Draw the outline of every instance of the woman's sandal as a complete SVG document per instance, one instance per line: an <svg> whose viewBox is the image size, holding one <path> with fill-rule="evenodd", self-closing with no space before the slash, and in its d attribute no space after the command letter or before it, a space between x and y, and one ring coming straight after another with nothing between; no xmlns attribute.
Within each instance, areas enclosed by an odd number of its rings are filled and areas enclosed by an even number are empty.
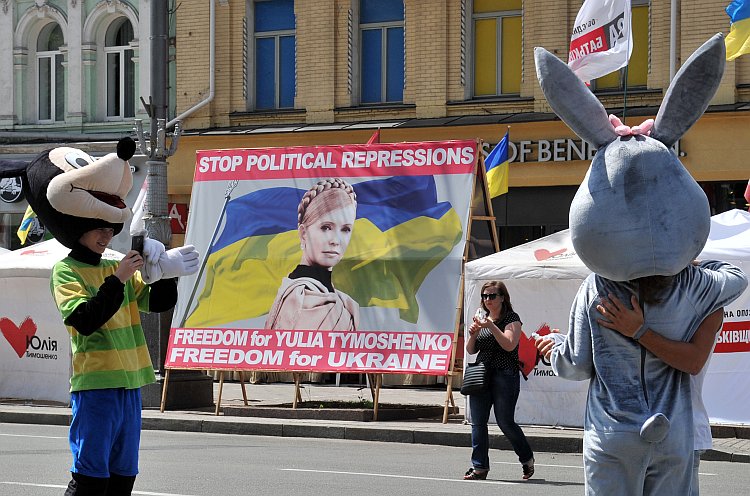
<svg viewBox="0 0 750 496"><path fill-rule="evenodd" d="M463 478L465 480L485 480L487 477L488 471L477 471L473 467L467 470Z"/></svg>
<svg viewBox="0 0 750 496"><path fill-rule="evenodd" d="M534 468L534 459L532 458L531 460L524 464L522 464L523 474L523 479L526 480L530 479L533 475L535 471Z"/></svg>

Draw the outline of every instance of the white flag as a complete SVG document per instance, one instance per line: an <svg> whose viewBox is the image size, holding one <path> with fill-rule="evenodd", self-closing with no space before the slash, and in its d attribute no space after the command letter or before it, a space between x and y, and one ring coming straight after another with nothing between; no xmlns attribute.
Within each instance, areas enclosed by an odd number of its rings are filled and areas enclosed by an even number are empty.
<svg viewBox="0 0 750 496"><path fill-rule="evenodd" d="M145 226L144 215L146 207L148 184L148 177L144 181L140 191L132 209L133 215L131 220L130 231L131 236L145 231Z"/></svg>
<svg viewBox="0 0 750 496"><path fill-rule="evenodd" d="M568 61L569 67L585 82L601 77L617 70L627 65L633 48L631 29L631 0L585 0L576 18L571 38Z"/></svg>

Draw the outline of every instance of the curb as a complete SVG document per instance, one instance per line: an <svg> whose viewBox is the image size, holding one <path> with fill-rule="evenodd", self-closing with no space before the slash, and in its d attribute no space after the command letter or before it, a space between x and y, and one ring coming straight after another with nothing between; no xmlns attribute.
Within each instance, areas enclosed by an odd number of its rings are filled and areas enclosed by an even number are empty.
<svg viewBox="0 0 750 496"><path fill-rule="evenodd" d="M420 426L406 425L402 428L368 423L361 425L330 425L319 420L313 421L257 417L251 422L248 417L179 418L162 416L143 415L142 430L153 430L221 434L311 438L433 445L467 448L471 447L471 433L429 429L429 425ZM526 436L536 452L579 454L583 453L583 440L580 435L564 436L556 435L548 436L532 433ZM0 423L20 423L25 424L69 426L72 415L64 412L57 413L0 410ZM703 454L701 460L742 463L750 463L750 454L710 449ZM512 450L510 443L502 434L490 433L490 449ZM728 427L723 433L729 433L732 428Z"/></svg>

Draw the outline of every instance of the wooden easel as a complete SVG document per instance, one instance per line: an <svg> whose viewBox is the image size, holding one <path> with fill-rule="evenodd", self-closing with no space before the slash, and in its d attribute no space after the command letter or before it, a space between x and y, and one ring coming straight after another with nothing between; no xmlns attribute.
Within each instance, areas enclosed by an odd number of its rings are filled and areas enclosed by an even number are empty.
<svg viewBox="0 0 750 496"><path fill-rule="evenodd" d="M447 423L450 411L454 411L456 407L452 389L453 377L458 376L457 367L463 373L463 363L458 364L456 359L459 336L461 330L464 307L463 303L464 291L464 265L469 259L472 226L474 222L488 222L490 235L495 252L499 251L499 239L487 181L483 155L481 154L482 142L478 144L480 153L477 163L476 179L472 193L472 203L466 230L466 239L460 280L458 301L451 356L451 365L446 376L447 390L444 404L443 423ZM474 198L478 192L481 196L481 204L484 214L478 214L474 213Z"/></svg>
<svg viewBox="0 0 750 496"><path fill-rule="evenodd" d="M373 420L377 420L379 407L379 396L382 385L383 373L367 373L367 377L373 403ZM296 409L298 404L302 402L301 387L302 374L307 372L292 372L294 381L294 395L292 403L292 409ZM224 380L224 370L219 370L219 387L218 396L216 402L215 415L219 416ZM244 406L248 406L246 387L244 379L244 373L240 370L240 380ZM166 397L166 386L169 376L169 370L167 368L161 406L161 412L164 412Z"/></svg>
<svg viewBox="0 0 750 496"><path fill-rule="evenodd" d="M373 405L373 420L377 420L379 407L379 396L382 384L383 373L366 373L367 380L371 394ZM296 410L298 402L302 402L301 391L301 379L303 372L293 372L295 388L294 393L294 399L291 407Z"/></svg>
<svg viewBox="0 0 750 496"><path fill-rule="evenodd" d="M166 405L167 390L171 369L167 368L165 373L160 406L160 412L164 413ZM225 370L219 370L219 386L218 397L216 402L215 413L218 416L220 412L221 399L223 391L224 379ZM248 406L248 401L246 391L243 371L239 371L241 387L243 398L244 406Z"/></svg>

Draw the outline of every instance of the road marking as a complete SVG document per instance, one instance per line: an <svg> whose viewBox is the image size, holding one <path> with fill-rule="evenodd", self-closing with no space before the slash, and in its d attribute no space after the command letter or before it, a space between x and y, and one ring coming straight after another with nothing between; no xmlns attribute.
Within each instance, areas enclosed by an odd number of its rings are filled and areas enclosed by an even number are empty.
<svg viewBox="0 0 750 496"><path fill-rule="evenodd" d="M461 479L436 478L430 477L411 476L390 474L367 473L357 472L302 469L280 469L283 471L316 473L327 474L346 475L365 476L389 478L396 478L418 480L456 482L463 483L468 482ZM520 483L503 481L481 480L469 481L473 484L480 483L498 485L515 485Z"/></svg>
<svg viewBox="0 0 750 496"><path fill-rule="evenodd" d="M0 481L0 485L18 486L35 487L46 488L65 489L69 486L65 485L49 484L28 483L8 481ZM135 490L131 492L133 495L156 496L197 496L195 495L190 495L174 493L151 492L147 491L139 491Z"/></svg>
<svg viewBox="0 0 750 496"><path fill-rule="evenodd" d="M0 436L7 437L15 437L32 438L55 439L67 439L67 436L48 436L32 435L28 435L8 434L0 433Z"/></svg>
<svg viewBox="0 0 750 496"><path fill-rule="evenodd" d="M564 468L568 468L583 469L583 466L572 465L550 464L542 464L535 461L535 467L547 467ZM491 462L492 464L515 465L519 465L519 462Z"/></svg>
<svg viewBox="0 0 750 496"><path fill-rule="evenodd" d="M554 464L542 464L535 461L535 467L545 467L564 468L568 468L583 469L583 466L568 465ZM511 462L490 462L493 464L513 465L517 465L517 463ZM719 475L715 473L711 473L699 472L699 475L704 476L714 476Z"/></svg>

